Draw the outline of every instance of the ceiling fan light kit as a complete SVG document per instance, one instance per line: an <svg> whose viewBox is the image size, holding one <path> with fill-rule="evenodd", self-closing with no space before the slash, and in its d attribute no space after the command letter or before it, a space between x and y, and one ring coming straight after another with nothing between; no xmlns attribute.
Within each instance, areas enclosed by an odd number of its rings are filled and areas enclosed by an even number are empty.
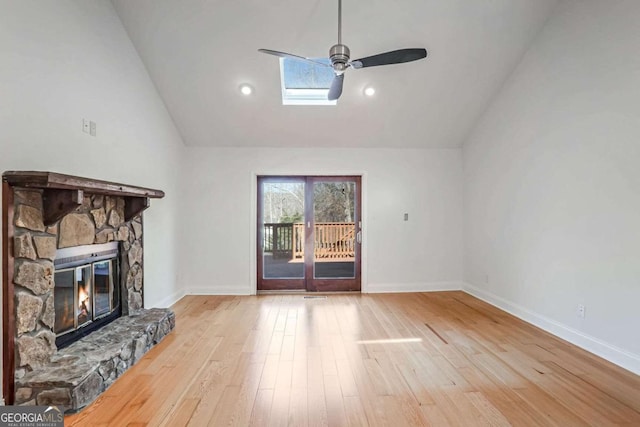
<svg viewBox="0 0 640 427"><path fill-rule="evenodd" d="M268 49L259 49L260 52L281 57L310 62L316 65L326 67L331 67L334 72L334 78L329 89L328 96L328 101L338 100L342 93L345 71L349 68L359 69L368 67L404 63L426 58L428 52L423 48L410 48L397 50L383 53L355 60L350 60L350 51L348 47L342 43L342 0L338 0L338 43L334 45L330 48L329 55L330 65L305 57ZM367 96L372 96L375 91L372 94Z"/></svg>

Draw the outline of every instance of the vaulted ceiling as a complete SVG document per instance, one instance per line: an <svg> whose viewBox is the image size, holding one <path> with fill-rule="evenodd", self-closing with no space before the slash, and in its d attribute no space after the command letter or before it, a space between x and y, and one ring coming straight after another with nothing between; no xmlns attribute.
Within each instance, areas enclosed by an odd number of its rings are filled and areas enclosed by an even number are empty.
<svg viewBox="0 0 640 427"><path fill-rule="evenodd" d="M400 48L425 47L429 54L428 59L412 63L347 71L345 89L337 106L282 106L278 58L259 53L257 49L268 48L311 57L327 57L329 48L337 42L337 0L111 0L187 145L222 147L412 147L416 148L459 147L476 121L502 86L550 14L558 0L343 0L343 43L350 47L353 59ZM241 96L238 88L241 83L250 83L256 90L251 97ZM363 97L364 85L372 85L378 91L373 98Z"/></svg>

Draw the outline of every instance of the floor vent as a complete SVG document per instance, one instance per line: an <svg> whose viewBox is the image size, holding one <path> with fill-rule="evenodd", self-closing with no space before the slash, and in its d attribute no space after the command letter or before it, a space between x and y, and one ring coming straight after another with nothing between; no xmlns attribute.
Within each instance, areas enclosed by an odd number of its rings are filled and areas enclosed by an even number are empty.
<svg viewBox="0 0 640 427"><path fill-rule="evenodd" d="M319 295L317 296L305 296L302 298L307 299L325 299L328 297L323 295Z"/></svg>

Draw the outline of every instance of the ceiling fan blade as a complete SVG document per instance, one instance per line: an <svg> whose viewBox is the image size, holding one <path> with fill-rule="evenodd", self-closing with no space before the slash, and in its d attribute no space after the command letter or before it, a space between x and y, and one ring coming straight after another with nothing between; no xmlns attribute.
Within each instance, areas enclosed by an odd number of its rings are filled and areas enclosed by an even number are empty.
<svg viewBox="0 0 640 427"><path fill-rule="evenodd" d="M343 88L344 74L338 74L340 75L335 75L328 93L328 100L332 101L338 99L341 95Z"/></svg>
<svg viewBox="0 0 640 427"><path fill-rule="evenodd" d="M350 62L350 66L356 69L368 67L393 64L409 62L425 58L427 55L426 49L422 48L411 48L407 49L402 49L379 54L355 60Z"/></svg>
<svg viewBox="0 0 640 427"><path fill-rule="evenodd" d="M326 67L330 67L330 65L304 57L296 55L278 51L267 49L258 49L258 51L264 53L280 57L287 58L309 62L318 65Z"/></svg>

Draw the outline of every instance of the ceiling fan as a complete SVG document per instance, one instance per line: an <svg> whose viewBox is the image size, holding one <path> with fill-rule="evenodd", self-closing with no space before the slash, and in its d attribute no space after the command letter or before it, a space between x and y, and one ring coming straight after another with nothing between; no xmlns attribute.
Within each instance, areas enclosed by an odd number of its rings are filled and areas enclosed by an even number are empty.
<svg viewBox="0 0 640 427"><path fill-rule="evenodd" d="M335 75L328 93L328 100L337 100L341 95L343 87L344 75L345 71L349 68L358 69L368 67L409 62L421 59L426 58L428 52L423 48L409 48L391 51L375 55L354 60L350 60L350 51L348 47L342 43L342 0L338 0L338 43L330 48L329 55L331 65L308 58L292 54L268 49L259 49L260 52L286 58L310 62L320 66L333 68Z"/></svg>

